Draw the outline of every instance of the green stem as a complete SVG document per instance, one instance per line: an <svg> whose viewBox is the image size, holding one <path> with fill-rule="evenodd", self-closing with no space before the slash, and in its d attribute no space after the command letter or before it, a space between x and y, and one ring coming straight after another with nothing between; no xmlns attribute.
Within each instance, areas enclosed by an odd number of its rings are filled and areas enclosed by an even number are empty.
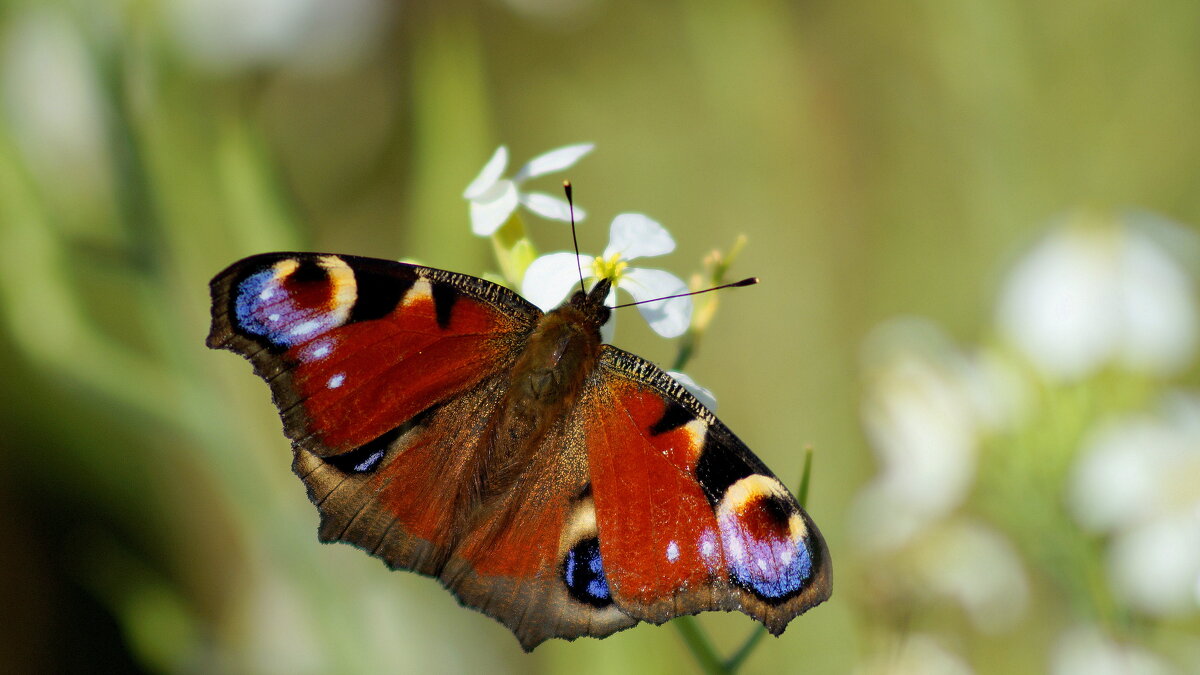
<svg viewBox="0 0 1200 675"><path fill-rule="evenodd" d="M689 329L682 337L679 345L679 349L675 359L671 366L671 370L678 371L682 371L694 353L696 346L697 339L693 330Z"/></svg>
<svg viewBox="0 0 1200 675"><path fill-rule="evenodd" d="M748 637L743 644L724 664L727 673L735 673L741 666L746 659L752 652L759 642L767 633L766 628L759 624Z"/></svg>
<svg viewBox="0 0 1200 675"><path fill-rule="evenodd" d="M810 483L812 462L813 458L813 449L806 446L804 463L801 480L799 486L797 496L800 506L806 509Z"/></svg>
<svg viewBox="0 0 1200 675"><path fill-rule="evenodd" d="M672 621L672 625L676 628L703 672L712 675L719 675L732 673L717 655L710 641L699 625L694 616L681 616Z"/></svg>

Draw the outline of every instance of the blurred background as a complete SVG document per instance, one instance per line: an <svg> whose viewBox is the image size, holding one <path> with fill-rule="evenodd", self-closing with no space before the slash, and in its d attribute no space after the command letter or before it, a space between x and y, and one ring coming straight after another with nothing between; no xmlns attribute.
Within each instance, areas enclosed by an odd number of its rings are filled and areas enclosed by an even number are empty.
<svg viewBox="0 0 1200 675"><path fill-rule="evenodd" d="M180 672L692 672L695 664L672 627L641 626L604 640L552 641L525 656L505 627L458 604L433 580L387 569L351 547L316 543L317 515L290 469L290 451L266 388L240 358L206 350L209 278L242 255L293 248L407 259L477 275L496 269L490 241L472 235L463 191L498 145L507 144L515 166L548 149L585 140L597 148L568 173L589 216L579 232L583 250L600 252L617 212L644 211L673 233L679 248L653 264L686 277L710 250L749 238L730 275L762 277L760 287L727 293L687 372L718 397L722 419L795 489L807 444L816 451L808 509L825 534L836 566L833 600L796 619L781 639L764 639L745 663L745 672L858 673L1182 673L1200 670L1200 394L1196 361L1200 204L1200 3L901 3L531 0L392 2L385 0L10 0L0 4L0 576L6 596L0 669ZM663 363L677 347L625 319L616 344ZM742 614L699 617L724 655L752 631ZM568 228L530 215L526 222L542 251L570 248ZM529 187L554 193L557 176L534 180Z"/></svg>

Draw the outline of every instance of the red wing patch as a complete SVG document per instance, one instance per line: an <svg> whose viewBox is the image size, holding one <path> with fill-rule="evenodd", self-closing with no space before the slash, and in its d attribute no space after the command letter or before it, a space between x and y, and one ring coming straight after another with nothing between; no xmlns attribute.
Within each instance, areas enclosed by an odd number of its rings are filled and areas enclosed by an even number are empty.
<svg viewBox="0 0 1200 675"><path fill-rule="evenodd" d="M485 305L463 299L456 302L449 323L443 328L439 326L432 296L418 294L423 285L417 283L392 313L378 320L347 324L288 350L287 357L297 363L293 373L295 388L301 399L309 429L323 445L336 452L345 452L367 443L433 405L475 385L505 361L505 341L495 339L504 325L495 311Z"/></svg>
<svg viewBox="0 0 1200 675"><path fill-rule="evenodd" d="M677 592L709 583L721 574L724 565L717 519L695 476L695 465L705 438L705 423L693 415L678 415L678 409L660 394L632 381L609 378L595 391L596 414L587 415L587 436L589 460L601 553L608 582L617 601L646 607L671 601Z"/></svg>
<svg viewBox="0 0 1200 675"><path fill-rule="evenodd" d="M271 387L290 438L320 457L351 452L509 367L541 312L509 290L475 278L434 269L375 259L305 253L257 255L234 264L213 280L213 327L208 346L228 348L247 357Z"/></svg>
<svg viewBox="0 0 1200 675"><path fill-rule="evenodd" d="M641 619L659 623L680 614L716 609L740 610L763 622L772 633L780 634L792 618L827 598L830 592L829 554L819 531L783 484L718 420L663 370L631 354L604 344L598 374L586 404L603 414L586 414L588 451L602 566L614 599L624 612Z"/></svg>

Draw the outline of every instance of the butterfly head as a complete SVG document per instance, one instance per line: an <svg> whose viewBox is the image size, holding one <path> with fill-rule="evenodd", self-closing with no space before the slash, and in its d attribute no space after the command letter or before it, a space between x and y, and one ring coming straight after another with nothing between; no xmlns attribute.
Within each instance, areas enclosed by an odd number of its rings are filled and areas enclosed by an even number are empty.
<svg viewBox="0 0 1200 675"><path fill-rule="evenodd" d="M571 298L568 304L581 312L595 323L598 328L607 322L611 314L611 308L604 305L612 285L611 279L603 278L594 285L590 291L586 292L582 290L576 291Z"/></svg>

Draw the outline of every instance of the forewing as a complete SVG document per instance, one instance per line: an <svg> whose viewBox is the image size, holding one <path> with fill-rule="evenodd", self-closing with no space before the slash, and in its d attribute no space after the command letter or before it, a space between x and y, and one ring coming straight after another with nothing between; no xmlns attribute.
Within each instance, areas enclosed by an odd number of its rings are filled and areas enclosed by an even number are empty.
<svg viewBox="0 0 1200 675"><path fill-rule="evenodd" d="M207 345L243 354L270 386L287 434L298 446L318 456L344 455L379 439L428 409L472 389L489 377L507 370L542 312L508 289L474 277L397 262L351 256L308 253L272 253L245 258L226 269L212 280L213 322Z"/></svg>
<svg viewBox="0 0 1200 675"><path fill-rule="evenodd" d="M435 269L383 260L313 253L274 253L249 257L230 266L212 280L213 320L208 346L233 350L251 361L257 374L268 382L295 452L294 467L321 513L321 539L352 541L397 567L432 573L444 562L456 535L457 506L470 479L470 456L458 450L475 446L507 387L506 373L541 311L512 292L483 280ZM393 461L396 447L406 448L404 461Z"/></svg>

